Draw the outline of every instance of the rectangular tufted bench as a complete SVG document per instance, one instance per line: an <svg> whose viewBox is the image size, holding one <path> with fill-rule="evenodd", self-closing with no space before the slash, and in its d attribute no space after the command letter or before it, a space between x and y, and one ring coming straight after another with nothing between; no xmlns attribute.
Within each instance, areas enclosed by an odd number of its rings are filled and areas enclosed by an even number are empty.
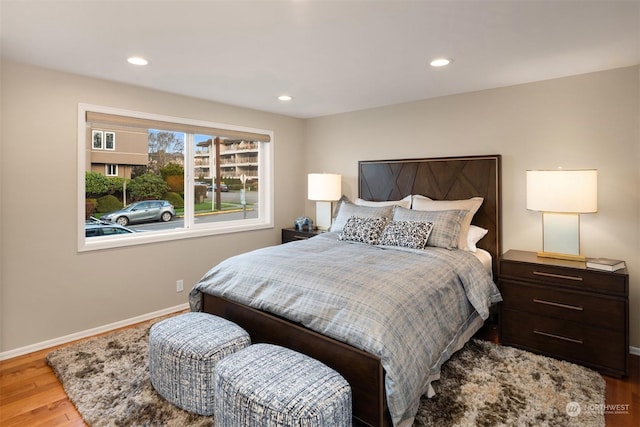
<svg viewBox="0 0 640 427"><path fill-rule="evenodd" d="M345 379L335 371L317 360L289 349L271 344L254 344L227 357L217 364L214 374L214 419L216 427L295 427L343 427L352 425L352 403L351 388Z"/></svg>
<svg viewBox="0 0 640 427"><path fill-rule="evenodd" d="M221 359L250 345L251 341L247 332L237 325L227 320L210 314L191 312L166 319L152 325L149 334L149 366L151 383L157 392L164 398L173 404L185 410L202 415L212 415L214 407L214 391L213 386L214 368Z"/></svg>

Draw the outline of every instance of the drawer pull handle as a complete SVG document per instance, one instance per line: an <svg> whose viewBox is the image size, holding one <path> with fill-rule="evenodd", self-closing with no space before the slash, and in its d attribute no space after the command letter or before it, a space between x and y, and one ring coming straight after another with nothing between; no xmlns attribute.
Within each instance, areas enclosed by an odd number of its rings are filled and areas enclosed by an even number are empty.
<svg viewBox="0 0 640 427"><path fill-rule="evenodd" d="M533 271L533 274L536 275L555 278L571 280L578 281L582 281L583 279L582 277L576 276L561 275L559 274L549 273L537 271Z"/></svg>
<svg viewBox="0 0 640 427"><path fill-rule="evenodd" d="M550 301L542 300L534 297L533 302L536 303L550 305L556 307L564 308L574 310L581 311L585 310L582 308L584 307L565 304Z"/></svg>
<svg viewBox="0 0 640 427"><path fill-rule="evenodd" d="M307 236L299 235L294 235L293 238L299 240L305 240L309 238Z"/></svg>
<svg viewBox="0 0 640 427"><path fill-rule="evenodd" d="M583 344L583 340L566 337L559 335L549 333L537 330L534 330L533 333L536 334L545 336L562 340L579 344Z"/></svg>

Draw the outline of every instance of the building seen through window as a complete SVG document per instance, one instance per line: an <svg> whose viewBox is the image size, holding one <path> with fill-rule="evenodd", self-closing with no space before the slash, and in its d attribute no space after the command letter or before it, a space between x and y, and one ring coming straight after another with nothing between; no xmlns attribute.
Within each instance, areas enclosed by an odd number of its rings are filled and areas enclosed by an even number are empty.
<svg viewBox="0 0 640 427"><path fill-rule="evenodd" d="M211 234L272 226L272 195L270 191L271 173L271 132L230 126L226 128L218 124L185 121L150 115L120 114L106 113L97 108L93 112L88 105L79 115L85 119L82 167L84 210L81 221L94 220L125 225L135 232L112 236L109 240L118 239L149 240L152 235L159 240L187 237L193 235ZM152 212L141 212L142 206L129 206L140 201L166 201L174 208L170 218L166 211L162 217ZM80 244L80 250L89 249L99 239L92 237ZM92 231L92 236L107 236L103 234Z"/></svg>

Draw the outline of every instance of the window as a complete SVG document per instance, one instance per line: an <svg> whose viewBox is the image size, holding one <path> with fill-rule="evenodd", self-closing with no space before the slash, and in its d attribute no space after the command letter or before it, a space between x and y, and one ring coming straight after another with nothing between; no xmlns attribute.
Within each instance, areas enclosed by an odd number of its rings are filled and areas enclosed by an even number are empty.
<svg viewBox="0 0 640 427"><path fill-rule="evenodd" d="M107 150L115 150L115 132L110 132L106 131L104 132L105 148Z"/></svg>
<svg viewBox="0 0 640 427"><path fill-rule="evenodd" d="M92 134L93 146L92 144L93 149L102 149L103 147L103 132L101 131L94 130L93 129Z"/></svg>
<svg viewBox="0 0 640 427"><path fill-rule="evenodd" d="M80 190L78 196L78 249L82 251L273 227L272 162L273 132L266 130L96 106L80 104L78 110L78 178ZM82 230L89 215L108 223L116 223L135 232L104 237L107 233L86 239ZM110 212L97 212L95 207L107 205L111 203Z"/></svg>
<svg viewBox="0 0 640 427"><path fill-rule="evenodd" d="M118 176L118 165L114 164L108 164L106 165L105 166L105 175L108 176Z"/></svg>

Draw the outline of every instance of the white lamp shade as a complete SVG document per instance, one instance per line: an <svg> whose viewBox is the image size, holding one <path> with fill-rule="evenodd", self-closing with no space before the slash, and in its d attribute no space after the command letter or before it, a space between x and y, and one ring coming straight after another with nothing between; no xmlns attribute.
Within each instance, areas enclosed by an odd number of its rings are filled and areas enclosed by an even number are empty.
<svg viewBox="0 0 640 427"><path fill-rule="evenodd" d="M597 212L597 170L546 170L534 171L528 170L526 174L526 197L527 209L536 211L566 213L590 213Z"/></svg>
<svg viewBox="0 0 640 427"><path fill-rule="evenodd" d="M337 174L311 173L313 174L308 174L308 199L315 201L335 201L340 199L342 195L341 182L341 175Z"/></svg>

